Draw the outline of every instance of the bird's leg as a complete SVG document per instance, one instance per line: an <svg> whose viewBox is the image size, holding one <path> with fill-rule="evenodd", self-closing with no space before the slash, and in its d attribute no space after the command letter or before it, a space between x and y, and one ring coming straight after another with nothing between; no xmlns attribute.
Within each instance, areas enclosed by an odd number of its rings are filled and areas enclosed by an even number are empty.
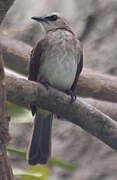
<svg viewBox="0 0 117 180"><path fill-rule="evenodd" d="M34 116L37 111L37 109L35 105L31 104L30 103L30 108L32 112L32 116Z"/></svg>
<svg viewBox="0 0 117 180"><path fill-rule="evenodd" d="M50 84L48 81L44 80L40 82L45 86L48 91Z"/></svg>
<svg viewBox="0 0 117 180"><path fill-rule="evenodd" d="M76 94L74 92L74 90L73 92L70 88L70 90L67 90L66 93L71 96L70 104L71 103L72 104L76 99Z"/></svg>

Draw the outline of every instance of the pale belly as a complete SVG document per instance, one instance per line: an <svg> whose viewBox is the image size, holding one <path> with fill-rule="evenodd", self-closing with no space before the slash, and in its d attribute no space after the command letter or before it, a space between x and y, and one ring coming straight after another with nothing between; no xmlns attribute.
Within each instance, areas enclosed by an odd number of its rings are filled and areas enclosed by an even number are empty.
<svg viewBox="0 0 117 180"><path fill-rule="evenodd" d="M77 63L74 58L75 57L71 57L63 55L62 58L62 59L55 57L49 56L48 59L44 59L44 60L39 69L39 75L38 79L43 76L44 80L48 81L51 85L52 86L63 91L69 90L71 87L74 81L76 75L77 67Z"/></svg>

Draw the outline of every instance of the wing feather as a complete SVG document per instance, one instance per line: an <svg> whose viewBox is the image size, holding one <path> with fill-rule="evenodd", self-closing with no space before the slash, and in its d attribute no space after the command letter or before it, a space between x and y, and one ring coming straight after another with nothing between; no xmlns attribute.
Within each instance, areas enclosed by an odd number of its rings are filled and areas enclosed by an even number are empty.
<svg viewBox="0 0 117 180"><path fill-rule="evenodd" d="M37 78L39 73L39 69L41 61L41 56L44 50L45 47L46 49L47 41L44 37L44 39L40 40L36 46L31 52L31 57L30 61L29 68L28 80L35 81L37 81ZM30 106L32 113L32 115L35 115L36 111L36 106L32 104Z"/></svg>
<svg viewBox="0 0 117 180"><path fill-rule="evenodd" d="M42 43L46 40L44 39L40 41L39 41L35 48L33 48L33 50L31 52L31 57L29 67L29 72L28 79L34 81L38 80L37 79L37 78L39 71L40 62L42 53L44 49L43 44L45 43Z"/></svg>
<svg viewBox="0 0 117 180"><path fill-rule="evenodd" d="M74 92L77 86L78 79L83 67L83 50L81 42L78 48L78 53L79 51L77 58L78 63L77 66L77 70L76 74L75 79L71 88L72 91ZM80 62L79 60L80 57Z"/></svg>

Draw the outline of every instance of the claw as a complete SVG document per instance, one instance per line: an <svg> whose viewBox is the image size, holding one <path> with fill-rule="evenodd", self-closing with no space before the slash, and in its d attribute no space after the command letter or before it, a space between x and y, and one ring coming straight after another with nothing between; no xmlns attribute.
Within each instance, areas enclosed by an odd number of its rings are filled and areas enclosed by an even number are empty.
<svg viewBox="0 0 117 180"><path fill-rule="evenodd" d="M67 90L66 93L71 96L70 104L71 104L76 100L76 96L72 90Z"/></svg>
<svg viewBox="0 0 117 180"><path fill-rule="evenodd" d="M40 82L45 86L48 91L50 85L49 82L45 81Z"/></svg>

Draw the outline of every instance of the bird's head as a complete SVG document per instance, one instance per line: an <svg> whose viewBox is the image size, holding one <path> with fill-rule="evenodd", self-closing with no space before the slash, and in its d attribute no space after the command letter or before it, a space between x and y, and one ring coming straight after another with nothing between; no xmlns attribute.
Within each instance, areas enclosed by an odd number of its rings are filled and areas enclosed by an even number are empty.
<svg viewBox="0 0 117 180"><path fill-rule="evenodd" d="M41 23L46 32L48 32L48 31L60 28L68 28L68 27L70 28L68 24L67 20L58 13L52 13L46 16L40 17L36 16L32 17L32 19L37 21Z"/></svg>

